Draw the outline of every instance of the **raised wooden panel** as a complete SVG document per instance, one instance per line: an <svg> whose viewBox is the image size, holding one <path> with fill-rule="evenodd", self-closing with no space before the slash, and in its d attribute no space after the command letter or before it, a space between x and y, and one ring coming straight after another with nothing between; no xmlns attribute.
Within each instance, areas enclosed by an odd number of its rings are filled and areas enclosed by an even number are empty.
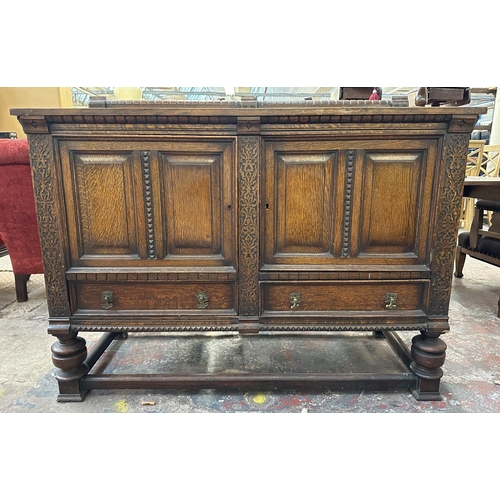
<svg viewBox="0 0 500 500"><path fill-rule="evenodd" d="M331 227L331 190L332 154L329 155L280 155L278 159L277 180L277 239L276 253L330 253L333 241Z"/></svg>
<svg viewBox="0 0 500 500"><path fill-rule="evenodd" d="M424 152L396 152L394 153L367 153L365 159L360 217L361 227L359 255L368 254L383 254L406 253L418 254L416 247L419 217L424 201L421 197L421 178L424 171ZM427 198L431 193L426 193Z"/></svg>
<svg viewBox="0 0 500 500"><path fill-rule="evenodd" d="M269 146L266 158L264 215L265 219L265 263L303 263L308 260L332 258L334 253L334 224L336 209L336 203L334 199L334 192L337 188L337 152L324 149L308 151L293 150L294 144ZM272 147L276 147L275 151L270 152ZM279 151L280 146L286 150Z"/></svg>
<svg viewBox="0 0 500 500"><path fill-rule="evenodd" d="M180 264L183 260L190 265L194 263L188 259L203 259L204 265L216 264L225 265L234 263L234 203L232 199L233 179L231 149L226 143L220 145L216 144L183 144L181 152L178 146L172 144L172 151L161 150L158 154L159 172L162 196L160 201L163 225L163 255L164 261Z"/></svg>
<svg viewBox="0 0 500 500"><path fill-rule="evenodd" d="M102 151L80 153L76 151L70 152L65 157L67 168L63 170L66 184L67 208L72 236L70 243L74 263L83 259L124 258L139 259L137 218L135 207L137 203L135 193L136 189L133 168L133 154L129 152Z"/></svg>
<svg viewBox="0 0 500 500"><path fill-rule="evenodd" d="M201 157L191 156L162 155L163 164L165 169L164 186L169 255L184 254L220 254L221 248L221 227L220 162L217 156L205 156Z"/></svg>

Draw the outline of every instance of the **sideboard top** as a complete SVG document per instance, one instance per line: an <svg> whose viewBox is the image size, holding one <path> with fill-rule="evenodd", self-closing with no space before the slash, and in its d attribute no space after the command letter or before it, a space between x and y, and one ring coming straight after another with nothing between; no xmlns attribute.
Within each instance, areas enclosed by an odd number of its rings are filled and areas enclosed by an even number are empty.
<svg viewBox="0 0 500 500"><path fill-rule="evenodd" d="M210 115L227 116L273 116L286 115L290 116L299 115L428 115L479 115L487 112L487 108L472 106L427 106L423 107L395 106L390 100L372 101L349 101L315 100L248 103L240 101L156 101L140 100L134 101L104 100L95 103L87 108L14 108L10 110L10 115L23 116L83 116L87 115L100 116L170 116L181 115L204 116Z"/></svg>
<svg viewBox="0 0 500 500"><path fill-rule="evenodd" d="M297 126L304 130L310 129L329 131L333 127L363 127L386 128L396 126L406 128L437 128L460 133L471 133L480 115L487 112L487 108L470 106L426 106L412 107L395 105L390 101L290 101L286 103L270 103L214 101L166 101L162 103L155 101L114 101L104 100L86 108L13 108L10 113L17 116L26 134L63 133L76 133L83 130L88 134L97 131L104 134L107 129L127 133L162 130L166 127L193 126L215 131L214 126L219 127L219 132L258 135L262 127L277 129L284 126Z"/></svg>

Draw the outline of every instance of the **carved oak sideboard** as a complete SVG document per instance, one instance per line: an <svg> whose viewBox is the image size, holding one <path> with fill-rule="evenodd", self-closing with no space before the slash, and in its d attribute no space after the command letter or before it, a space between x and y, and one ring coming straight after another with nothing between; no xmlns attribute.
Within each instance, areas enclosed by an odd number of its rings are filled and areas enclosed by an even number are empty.
<svg viewBox="0 0 500 500"><path fill-rule="evenodd" d="M337 101L266 104L254 102L126 102L98 100L86 109L13 109L28 136L41 242L43 251L49 318L48 332L58 338L51 349L61 401L82 401L88 390L98 388L193 388L224 387L243 388L308 387L410 389L418 400L438 399L446 346L440 336L449 330L448 314L454 254L468 140L481 109L470 107L397 107L386 101L355 103ZM382 337L404 364L404 374L389 377L383 374L318 370L263 372L226 370L203 373L144 373L129 375L93 373L93 368L114 339L132 337L135 332L162 332L183 338L206 334L258 339L265 351L265 340L283 336L312 339L335 332L335 342L346 332L364 332L376 342ZM104 332L89 353L82 332ZM396 333L416 330L410 347Z"/></svg>

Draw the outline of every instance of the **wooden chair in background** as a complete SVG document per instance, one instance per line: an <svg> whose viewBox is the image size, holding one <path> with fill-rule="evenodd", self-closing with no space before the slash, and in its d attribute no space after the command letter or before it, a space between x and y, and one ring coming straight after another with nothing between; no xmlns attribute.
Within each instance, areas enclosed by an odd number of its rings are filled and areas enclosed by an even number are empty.
<svg viewBox="0 0 500 500"><path fill-rule="evenodd" d="M481 162L482 162L484 149L486 142L485 140L470 140L466 163L466 176L478 176L479 174ZM474 215L474 200L470 198L462 198L462 210L458 228L469 229Z"/></svg>
<svg viewBox="0 0 500 500"><path fill-rule="evenodd" d="M459 278L463 277L463 268L467 254L471 257L493 265L500 268L500 202L490 200L478 199L475 206L474 216L470 231L465 231L459 234L456 251L455 264L455 277ZM483 218L486 211L493 212L492 223L487 230L483 229ZM497 316L500 318L500 298L499 296Z"/></svg>
<svg viewBox="0 0 500 500"><path fill-rule="evenodd" d="M485 145L483 148L482 158L479 167L479 171L477 175L484 176L494 177L498 177L500 172L500 144L493 145ZM493 211L488 210L485 213L485 223L491 226Z"/></svg>
<svg viewBox="0 0 500 500"><path fill-rule="evenodd" d="M497 144L493 145L484 145L483 148L481 161L479 165L479 171L477 175L483 175L495 177L498 177L500 168L500 145Z"/></svg>

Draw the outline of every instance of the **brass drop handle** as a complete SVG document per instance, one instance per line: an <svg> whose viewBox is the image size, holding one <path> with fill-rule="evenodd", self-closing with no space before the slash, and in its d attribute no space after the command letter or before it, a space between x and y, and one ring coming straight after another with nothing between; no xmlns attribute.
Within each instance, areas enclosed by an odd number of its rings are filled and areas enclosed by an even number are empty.
<svg viewBox="0 0 500 500"><path fill-rule="evenodd" d="M299 293L290 293L289 297L290 299L291 309L293 309L294 310L299 308L301 299L301 294Z"/></svg>
<svg viewBox="0 0 500 500"><path fill-rule="evenodd" d="M104 309L109 309L113 307L113 292L109 291L103 291L101 294L101 308Z"/></svg>
<svg viewBox="0 0 500 500"><path fill-rule="evenodd" d="M198 303L198 308L203 309L208 308L209 304L209 299L208 295L206 291L202 291L196 294L196 298Z"/></svg>
<svg viewBox="0 0 500 500"><path fill-rule="evenodd" d="M389 309L396 309L397 305L397 293L393 293L389 292L385 294L385 300L386 308Z"/></svg>

